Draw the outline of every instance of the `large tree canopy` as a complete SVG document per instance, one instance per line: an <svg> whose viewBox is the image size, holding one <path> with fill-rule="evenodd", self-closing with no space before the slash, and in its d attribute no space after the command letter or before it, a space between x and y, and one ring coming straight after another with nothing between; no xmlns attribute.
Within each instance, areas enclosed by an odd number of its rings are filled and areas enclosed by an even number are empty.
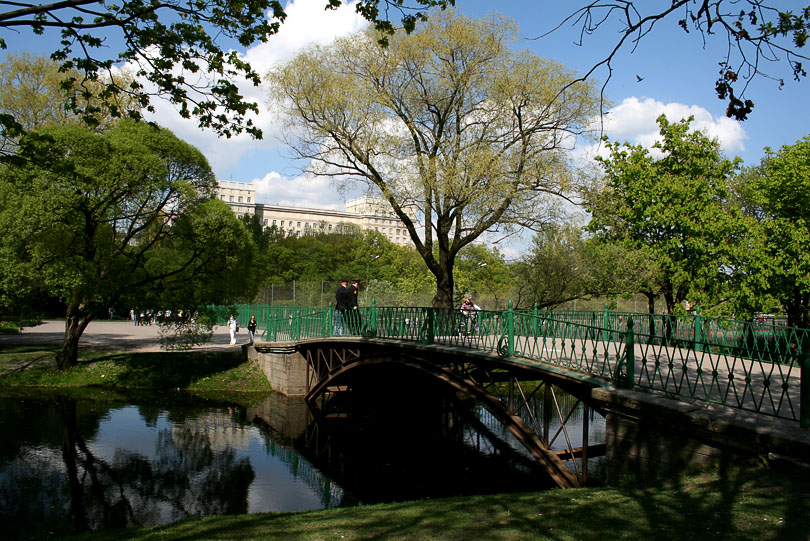
<svg viewBox="0 0 810 541"><path fill-rule="evenodd" d="M652 145L658 156L640 145L608 143L609 158L597 158L604 169L605 185L585 193L586 207L593 217L587 227L601 239L618 244L641 255L645 254L658 263L656 278L670 314L681 301L708 301L726 281L724 270L739 224L724 203L729 197L727 182L738 164L721 156L718 142L697 131L689 132L690 119L672 124L663 115L658 118L662 140Z"/></svg>
<svg viewBox="0 0 810 541"><path fill-rule="evenodd" d="M211 197L216 183L206 160L198 150L175 137L171 132L133 121L123 121L103 135L80 126L56 126L29 133L21 139L14 159L0 168L0 302L31 291L40 291L61 298L67 306L65 342L57 358L60 369L76 363L80 336L93 317L120 302L192 308L199 304L230 301L250 285L249 263L252 245L247 233L225 204Z"/></svg>
<svg viewBox="0 0 810 541"><path fill-rule="evenodd" d="M124 113L138 110L139 104L131 100L129 96L108 96L104 99L99 99L104 92L104 82L85 83L83 87L68 84L68 81L75 81L80 75L77 70L60 71L59 64L47 58L22 53L7 55L4 61L0 63L0 114L14 119L21 130L0 130L0 155L12 154L16 150L15 142L21 133L53 125L85 124L100 132L110 129L117 120L110 112L111 108ZM116 85L128 85L134 80L123 71L115 75ZM66 104L81 103L86 105L83 116L78 115Z"/></svg>
<svg viewBox="0 0 810 541"><path fill-rule="evenodd" d="M727 116L742 120L747 119L755 103L744 95L751 79L759 76L776 80L781 88L785 79L768 71L768 65L785 64L796 81L806 77L806 64L810 57L804 51L810 32L810 7L792 6L795 11L778 0L674 0L666 2L619 0L594 0L577 9L558 26L573 25L580 28L581 41L601 29L606 32L618 30L615 46L584 76L589 76L602 66L608 69L608 81L612 72L612 61L620 51L640 47L645 36L654 31L656 26L671 21L678 24L686 34L691 30L705 42L715 39L725 40L725 55L719 59L720 71L714 86L719 99L727 100Z"/></svg>
<svg viewBox="0 0 810 541"><path fill-rule="evenodd" d="M743 207L751 221L747 236L741 240L741 248L738 252L738 282L736 298L748 313L782 307L788 316L788 325L810 328L810 135L792 145L785 145L776 152L768 148L760 166L748 171L741 177L740 192L744 203Z"/></svg>
<svg viewBox="0 0 810 541"><path fill-rule="evenodd" d="M48 29L57 29L61 34L60 46L51 54L64 71L79 71L65 84L87 88L113 69L114 64L128 62L138 67L132 84L120 85L115 78L106 77L101 102L78 99L70 105L81 115L98 113L93 108L105 103L113 115L139 117L139 109L120 110L111 97L121 94L129 95L146 110L151 110L150 96L163 96L178 106L182 117L197 117L200 127L209 127L222 135L229 136L245 131L255 137L261 137L261 130L254 125L247 113L258 110L257 104L244 100L236 85L237 78L243 77L257 85L261 78L237 52L227 48L234 41L245 48L276 33L286 16L279 0L166 0L159 2L136 0L109 1L105 0L68 0L52 3L22 1L2 2L0 10L0 28L8 32L0 37L0 49L6 49L9 32L30 29L35 34L42 34ZM358 0L356 10L383 32L391 33L397 21L389 18L392 12L401 14L401 22L406 31L412 30L417 21L425 18L424 8L452 4L454 0ZM7 129L19 127L12 116L0 114L0 127ZM342 5L341 0L324 0L325 7L333 9ZM122 43L120 51L114 47L117 39ZM24 33L15 39L30 39Z"/></svg>
<svg viewBox="0 0 810 541"><path fill-rule="evenodd" d="M453 305L453 266L459 251L486 232L521 227L538 227L552 219L570 183L564 151L598 111L598 100L590 83L570 84L577 77L558 63L509 48L517 30L512 22L493 16L475 21L450 11L434 15L411 35L395 34L388 47L381 47L374 32L340 39L329 47L312 47L272 74L274 97L288 112L295 138L289 142L299 157L307 160L312 173L363 182L390 203L437 282L436 306Z"/></svg>

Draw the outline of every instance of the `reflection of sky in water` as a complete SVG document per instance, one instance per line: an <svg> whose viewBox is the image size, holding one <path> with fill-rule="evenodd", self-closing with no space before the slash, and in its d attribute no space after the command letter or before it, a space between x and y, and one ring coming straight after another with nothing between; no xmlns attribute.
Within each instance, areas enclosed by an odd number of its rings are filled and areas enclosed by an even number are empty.
<svg viewBox="0 0 810 541"><path fill-rule="evenodd" d="M291 473L289 465L281 461L279 457L272 457L265 441L265 437L257 429L252 429L250 443L247 453L251 457L251 463L256 473L256 477L249 490L248 501L249 513L255 513L269 511L297 511L323 508L320 496L301 478L295 478ZM312 471L311 465L307 470Z"/></svg>
<svg viewBox="0 0 810 541"><path fill-rule="evenodd" d="M293 451L285 451L275 447L275 456L267 440L267 436L254 427L241 424L228 415L227 410L208 410L186 418L172 422L163 411L148 426L135 405L112 410L100 424L96 438L88 442L88 446L96 456L110 462L117 452L123 451L141 456L151 461L156 457L158 436L161 432L185 429L208 438L211 448L215 452L229 448L234 451L236 462L246 458L255 472L255 477L248 490L248 513L274 511L294 511L320 509L325 506L321 494L316 487L329 484L312 465ZM294 457L297 462L297 475L293 474L290 462Z"/></svg>

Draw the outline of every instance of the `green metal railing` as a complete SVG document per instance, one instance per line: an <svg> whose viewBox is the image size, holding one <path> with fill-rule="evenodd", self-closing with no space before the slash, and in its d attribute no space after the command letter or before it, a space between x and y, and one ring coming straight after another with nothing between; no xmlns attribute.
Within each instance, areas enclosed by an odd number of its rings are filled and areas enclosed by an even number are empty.
<svg viewBox="0 0 810 541"><path fill-rule="evenodd" d="M262 339L269 341L289 341L336 336L341 334L456 346L494 353L504 357L514 356L575 370L621 386L662 391L674 397L701 400L799 422L803 428L810 428L810 335L808 330L759 323L702 317L699 312L692 316L674 316L602 311L515 311L511 306L505 311L469 311L423 307L378 307L373 303L341 317L330 307L239 305L235 307L241 325L245 327L251 315L256 316Z"/></svg>

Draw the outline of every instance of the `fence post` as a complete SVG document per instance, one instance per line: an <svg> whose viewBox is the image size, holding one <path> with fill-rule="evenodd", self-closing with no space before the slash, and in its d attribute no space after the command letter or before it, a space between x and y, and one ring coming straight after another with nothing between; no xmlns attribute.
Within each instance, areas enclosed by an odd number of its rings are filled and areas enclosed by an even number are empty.
<svg viewBox="0 0 810 541"><path fill-rule="evenodd" d="M328 325L327 336L334 336L334 322L333 320L334 314L331 301L328 305L328 310L327 319Z"/></svg>
<svg viewBox="0 0 810 541"><path fill-rule="evenodd" d="M703 340L702 323L703 325L701 311L700 307L697 307L696 312L694 319L694 335L695 349L698 351L702 351L704 350L702 342Z"/></svg>
<svg viewBox="0 0 810 541"><path fill-rule="evenodd" d="M513 303L510 299L508 303L507 318L507 329L508 343L507 356L513 356L515 351L515 316L513 308Z"/></svg>
<svg viewBox="0 0 810 541"><path fill-rule="evenodd" d="M376 337L377 331L377 318L376 303L374 298L372 298L371 307L371 325L370 327L372 335Z"/></svg>
<svg viewBox="0 0 810 541"><path fill-rule="evenodd" d="M631 389L633 388L635 380L635 369L634 348L635 344L634 329L634 324L632 316L628 317L625 344L625 353L626 379L623 383L624 387Z"/></svg>
<svg viewBox="0 0 810 541"><path fill-rule="evenodd" d="M425 339L427 344L433 344L434 342L435 325L436 321L435 310L433 307L429 307L427 313L427 321L424 323L425 327Z"/></svg>
<svg viewBox="0 0 810 541"><path fill-rule="evenodd" d="M538 309L537 307L537 303L534 303L533 312L533 337L536 338L538 337L539 317Z"/></svg>
<svg viewBox="0 0 810 541"><path fill-rule="evenodd" d="M802 342L802 351L800 377L800 426L804 429L810 429L810 345L808 341L807 331L805 331Z"/></svg>

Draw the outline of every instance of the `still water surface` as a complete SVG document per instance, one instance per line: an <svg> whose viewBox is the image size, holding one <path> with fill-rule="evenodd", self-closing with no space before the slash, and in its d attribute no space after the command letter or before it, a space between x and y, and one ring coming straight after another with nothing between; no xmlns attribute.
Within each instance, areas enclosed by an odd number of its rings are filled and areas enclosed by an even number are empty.
<svg viewBox="0 0 810 541"><path fill-rule="evenodd" d="M265 403L247 409L225 402L214 402L179 393L125 397L0 396L0 425L5 436L0 447L0 529L10 535L166 524L193 516L306 510L433 497L543 489L549 485L546 477L484 410L441 397L413 400L413 393L353 394L352 398L340 397L314 411L301 400L272 395ZM499 434L508 442L495 444L492 437Z"/></svg>

